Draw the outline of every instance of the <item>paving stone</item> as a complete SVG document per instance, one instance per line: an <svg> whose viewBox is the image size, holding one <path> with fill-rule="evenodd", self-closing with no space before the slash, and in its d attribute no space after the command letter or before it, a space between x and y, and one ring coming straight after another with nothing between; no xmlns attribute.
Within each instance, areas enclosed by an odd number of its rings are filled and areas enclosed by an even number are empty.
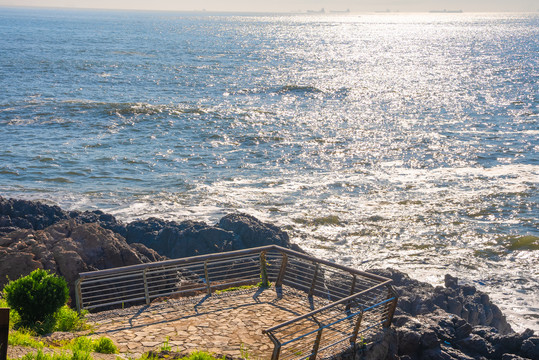
<svg viewBox="0 0 539 360"><path fill-rule="evenodd" d="M162 344L161 342L149 341L142 341L141 343L144 347L148 347L152 348L157 347L157 346Z"/></svg>
<svg viewBox="0 0 539 360"><path fill-rule="evenodd" d="M105 314L89 314L88 321L95 326L97 337L105 334L115 342L122 353L140 353L151 350L158 350L168 337L168 344L175 350L183 351L206 350L222 354L229 354L238 358L241 354L241 348L246 349L252 359L266 359L271 357L273 344L267 336L263 334L262 330L294 318L300 314L311 311L309 301L298 301L297 293L290 291L288 295L279 300L273 290L263 290L257 298L253 298L253 293L243 293L231 296L213 296L196 302L182 301L186 299L174 299L164 303L153 303L145 307L126 309L125 315L117 311L111 314L111 318L103 318Z"/></svg>

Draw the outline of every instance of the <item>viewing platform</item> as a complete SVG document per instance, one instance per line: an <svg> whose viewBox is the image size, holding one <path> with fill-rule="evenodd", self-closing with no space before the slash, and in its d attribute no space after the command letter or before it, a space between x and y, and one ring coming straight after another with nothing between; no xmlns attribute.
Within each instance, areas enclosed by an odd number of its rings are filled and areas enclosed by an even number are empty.
<svg viewBox="0 0 539 360"><path fill-rule="evenodd" d="M96 335L110 337L118 345L120 352L135 356L151 350L192 351L201 350L238 357L247 355L252 359L319 359L328 358L347 349L367 349L390 324L396 306L397 298L389 279L335 264L278 246L263 247L83 273L77 283L77 306L81 309L106 309L88 315L89 322L95 324Z"/></svg>

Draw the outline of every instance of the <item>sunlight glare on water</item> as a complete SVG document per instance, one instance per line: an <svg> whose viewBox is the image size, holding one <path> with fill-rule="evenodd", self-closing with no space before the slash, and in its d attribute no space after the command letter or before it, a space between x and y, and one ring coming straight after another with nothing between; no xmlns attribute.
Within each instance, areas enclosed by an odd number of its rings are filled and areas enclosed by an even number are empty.
<svg viewBox="0 0 539 360"><path fill-rule="evenodd" d="M514 328L539 328L537 295L539 291L538 172L539 17L535 14L372 14L348 16L243 16L216 14L135 13L58 10L5 9L0 16L0 85L4 90L0 97L0 195L49 201L70 209L103 209L126 221L153 216L174 220L197 219L213 223L226 213L241 211L286 228L294 242L318 256L364 269L391 266L438 285L447 272L486 291L510 315Z"/></svg>

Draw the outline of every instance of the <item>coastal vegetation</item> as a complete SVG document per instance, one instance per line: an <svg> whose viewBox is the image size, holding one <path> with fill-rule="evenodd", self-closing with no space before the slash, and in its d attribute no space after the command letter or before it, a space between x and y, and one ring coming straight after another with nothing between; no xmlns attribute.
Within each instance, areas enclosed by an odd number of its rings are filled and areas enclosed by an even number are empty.
<svg viewBox="0 0 539 360"><path fill-rule="evenodd" d="M86 313L83 310L80 314L67 306L68 296L67 282L61 277L42 269L37 269L28 275L8 283L0 294L0 307L10 307L10 317L8 345L25 347L30 349L21 359L26 360L93 360L92 353L111 354L118 354L118 349L112 340L106 337L100 337L96 339L86 336L80 336L68 341L53 344L49 344L40 336L57 331L66 332L77 332L91 329L84 317ZM182 360L213 360L226 359L223 357L215 357L209 353L201 351L197 351L177 359ZM159 354L147 353L137 360L150 360L160 358ZM168 337L161 348L161 352L168 352L172 350L168 343Z"/></svg>
<svg viewBox="0 0 539 360"><path fill-rule="evenodd" d="M69 292L66 281L61 277L42 269L36 269L28 275L7 283L2 292L1 306L8 306L12 309L10 313L11 322L16 329L21 328L37 334L44 334L56 331L73 331L85 329L84 315L69 308L66 304L69 298Z"/></svg>
<svg viewBox="0 0 539 360"><path fill-rule="evenodd" d="M93 360L91 353L112 354L117 354L118 350L115 344L110 338L104 337L93 339L87 336L80 336L68 341L53 344L49 343L32 329L21 326L20 316L17 311L12 309L10 312L10 330L8 340L8 346L21 346L29 349L28 353L21 358L23 360ZM78 316L78 313L64 305L55 315L57 321L55 326L51 331L63 331L76 332L90 329L83 316ZM224 357L216 357L209 353L201 351L197 351L188 355L178 358L178 360L217 360L224 359ZM129 359L132 360L149 360L161 358L160 354L148 353L137 359ZM168 343L168 339L166 339L161 349L162 352L169 352L172 350ZM5 307L8 305L6 299L0 298L0 307ZM46 353L46 349L52 350ZM67 326L72 323L74 326ZM38 327L40 330L44 327Z"/></svg>

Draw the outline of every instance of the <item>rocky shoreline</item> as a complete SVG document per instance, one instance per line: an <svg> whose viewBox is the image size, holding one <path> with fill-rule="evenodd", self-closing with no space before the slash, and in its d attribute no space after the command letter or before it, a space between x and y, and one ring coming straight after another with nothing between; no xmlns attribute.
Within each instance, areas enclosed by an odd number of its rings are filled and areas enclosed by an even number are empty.
<svg viewBox="0 0 539 360"><path fill-rule="evenodd" d="M137 264L171 258L177 258L274 244L296 250L302 250L291 243L287 234L277 227L245 214L229 214L214 225L192 221L175 222L152 218L124 224L109 214L98 211L65 211L58 207L31 201L4 198L0 196L0 289L10 280L26 275L36 268L48 269L66 278L71 289L80 272ZM437 287L412 279L407 275L392 268L371 271L393 279L394 286L400 297L392 327L385 333L385 337L368 351L341 354L341 359L501 359L506 360L539 359L539 337L530 330L514 333L499 308L489 300L489 296L468 285L458 285L458 279L447 275L444 287Z"/></svg>

